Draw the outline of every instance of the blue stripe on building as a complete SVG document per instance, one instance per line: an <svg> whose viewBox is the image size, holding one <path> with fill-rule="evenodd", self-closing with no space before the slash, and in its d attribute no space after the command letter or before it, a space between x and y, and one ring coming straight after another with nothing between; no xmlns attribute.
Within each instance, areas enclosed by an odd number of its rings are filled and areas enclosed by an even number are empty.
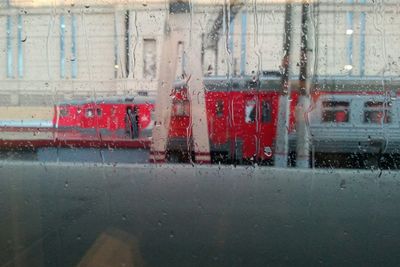
<svg viewBox="0 0 400 267"><path fill-rule="evenodd" d="M64 15L60 15L60 78L65 78L65 17Z"/></svg>
<svg viewBox="0 0 400 267"><path fill-rule="evenodd" d="M23 70L24 72L23 64L23 60L22 41L22 15L18 15L18 31L17 35L18 47L18 77L21 78L23 77Z"/></svg>
<svg viewBox="0 0 400 267"><path fill-rule="evenodd" d="M13 78L13 58L12 35L12 18L9 16L7 16L7 23L6 27L7 27L6 31L7 37L7 78Z"/></svg>
<svg viewBox="0 0 400 267"><path fill-rule="evenodd" d="M75 14L72 14L71 19L71 51L72 55L71 62L71 77L73 78L77 78L78 67L77 64L77 46L76 41L77 27L77 23Z"/></svg>

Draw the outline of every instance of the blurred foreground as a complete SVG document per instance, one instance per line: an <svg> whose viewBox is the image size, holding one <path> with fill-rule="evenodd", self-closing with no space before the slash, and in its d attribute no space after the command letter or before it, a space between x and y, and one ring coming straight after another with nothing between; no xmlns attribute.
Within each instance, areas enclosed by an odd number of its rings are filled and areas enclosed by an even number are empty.
<svg viewBox="0 0 400 267"><path fill-rule="evenodd" d="M221 166L145 165L123 164L116 165L26 162L7 161L0 163L0 237L0 266L79 266L93 266L99 260L99 251L108 251L110 256L126 266L237 266L298 265L359 266L396 265L400 259L397 249L400 244L400 189L400 173L387 171L309 170Z"/></svg>

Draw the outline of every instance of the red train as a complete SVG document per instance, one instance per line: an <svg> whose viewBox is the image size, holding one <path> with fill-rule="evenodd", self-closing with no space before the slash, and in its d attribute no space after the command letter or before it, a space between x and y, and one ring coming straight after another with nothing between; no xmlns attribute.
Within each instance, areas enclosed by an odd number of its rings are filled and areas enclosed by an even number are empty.
<svg viewBox="0 0 400 267"><path fill-rule="evenodd" d="M278 100L278 94L276 91L264 90L257 90L249 85L245 91L242 86L237 86L230 84L222 84L214 83L213 85L209 85L206 94L206 107L211 155L213 159L226 160L269 160L273 157L274 135L276 131L276 123ZM190 129L190 106L186 88L176 88L174 93L173 108L169 136L169 148L170 154L185 157L192 141Z"/></svg>
<svg viewBox="0 0 400 267"><path fill-rule="evenodd" d="M242 85L228 84L225 79L207 81L206 104L211 151L213 156L229 159L255 159L266 160L272 158L273 150L274 134L276 130L276 122L277 92L269 90L256 90L250 86L244 91ZM145 96L130 98L114 98L78 101L69 101L57 104L54 109L53 127L45 131L52 131L52 136L46 140L51 146L88 147L120 147L129 148L140 147L149 148L151 133L153 125L154 98ZM191 150L190 111L190 106L185 88L179 87L174 89L168 149L170 157L188 157L187 152ZM47 144L39 144L44 147Z"/></svg>
<svg viewBox="0 0 400 267"><path fill-rule="evenodd" d="M206 96L206 106L211 153L213 159L231 161L253 160L262 161L272 159L276 128L279 80L275 78L268 81L268 87L263 88L251 79L232 79L228 81L224 79L210 79L205 81L207 89ZM122 144L118 146L127 146L133 142L139 140L148 147L153 125L152 118L152 112L154 108L154 99L150 97L137 97L130 99L111 99L94 101L70 102L61 103L55 107L55 112L53 123L56 130L56 139L63 142L76 145L85 141L85 145L89 145L95 141L100 141L102 145ZM190 125L190 105L187 95L187 90L183 87L176 87L172 92L173 102L169 135L168 154L171 160L182 160L187 157L192 145Z"/></svg>
<svg viewBox="0 0 400 267"><path fill-rule="evenodd" d="M400 84L398 80L366 79L355 80L344 77L336 77L336 79L322 79L314 83L311 89L311 107L306 115L310 136L311 152L321 155L313 158L319 161L325 161L332 156L349 155L349 166L353 166L351 158L356 154L360 158L392 160L400 155L400 102L399 93ZM279 109L278 105L280 82L280 78L270 78L266 77L257 81L249 79L233 79L227 82L206 81L206 105L211 153L214 160L263 162L272 160L275 152L276 128ZM186 147L190 144L189 119L190 110L185 88L178 88L175 93L174 108L170 131L170 143L169 148L179 154L179 151L187 151ZM295 113L298 97L298 83L291 81L293 91L290 96L289 112L289 152L295 152L296 148ZM317 162L322 166L330 163Z"/></svg>
<svg viewBox="0 0 400 267"><path fill-rule="evenodd" d="M154 99L147 97L137 97L133 98L117 98L101 99L94 101L89 100L81 101L72 101L61 103L55 106L53 122L55 131L54 138L59 144L64 145L83 147L109 147L136 148L140 147L149 148L151 132L154 124L152 120L152 112L154 109Z"/></svg>
<svg viewBox="0 0 400 267"><path fill-rule="evenodd" d="M400 153L400 110L396 102L388 92L394 92L396 98L399 85L393 82L389 87L382 88L382 80L375 81L325 81L313 84L312 105L308 118L312 139L312 148L314 152L341 153ZM269 161L273 159L276 134L280 77L265 77L256 81L250 78L224 79L206 79L206 106L211 156L214 161ZM152 113L154 109L154 99L150 97L137 97L133 99L110 99L106 100L62 103L56 106L53 124L56 130L56 139L73 144L73 139L82 144L82 140L87 140L87 145L96 140L103 146L135 147L138 141L144 147L149 147L153 124ZM170 126L168 148L170 160L183 160L191 154L192 142L190 124L190 104L185 87L176 87L172 93L173 103ZM295 109L297 102L296 82L292 82L293 90L290 101L290 120L289 127L290 149L294 151L296 142L295 129Z"/></svg>

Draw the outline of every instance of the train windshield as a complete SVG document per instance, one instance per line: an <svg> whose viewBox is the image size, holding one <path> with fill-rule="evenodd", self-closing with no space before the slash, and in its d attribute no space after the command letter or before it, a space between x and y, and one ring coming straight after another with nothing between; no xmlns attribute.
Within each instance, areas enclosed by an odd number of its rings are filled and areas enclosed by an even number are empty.
<svg viewBox="0 0 400 267"><path fill-rule="evenodd" d="M399 266L400 228L400 48L400 0L4 0L0 1L0 266L36 267L147 266Z"/></svg>

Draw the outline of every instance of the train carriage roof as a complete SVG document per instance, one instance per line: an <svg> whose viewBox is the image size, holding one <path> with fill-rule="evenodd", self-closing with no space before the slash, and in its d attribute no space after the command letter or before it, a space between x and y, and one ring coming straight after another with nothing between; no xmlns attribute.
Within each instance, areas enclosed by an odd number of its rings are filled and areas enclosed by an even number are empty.
<svg viewBox="0 0 400 267"><path fill-rule="evenodd" d="M314 76L311 80L311 91L363 91L379 91L381 92L387 90L394 92L400 91L400 77L391 77L369 76L364 77L350 76ZM268 72L267 75L257 76L249 76L233 77L229 78L220 76L214 77L205 77L204 82L205 86L208 91L233 91L256 90L275 91L279 92L281 87L281 75L277 72ZM295 90L299 89L299 77L294 75L289 78L291 90ZM181 83L175 87L184 87Z"/></svg>
<svg viewBox="0 0 400 267"><path fill-rule="evenodd" d="M67 105L78 105L91 104L89 103L96 104L142 104L146 103L153 104L155 103L155 98L150 96L133 96L131 97L99 97L95 99L91 98L85 99L81 99L65 101L60 102L57 104L58 106Z"/></svg>
<svg viewBox="0 0 400 267"><path fill-rule="evenodd" d="M364 77L342 76L314 76L311 81L312 82L311 91L314 92L320 91L327 92L380 92L389 91L395 94L400 92L400 77L388 77L370 76ZM277 72L268 72L267 75L257 76L246 76L230 77L222 76L204 77L204 83L207 91L213 92L257 90L279 92L281 85L281 75ZM81 105L91 103L101 104L104 103L111 104L132 103L141 104L146 103L155 104L155 97L149 96L136 95L127 97L120 96L114 97L100 97L95 99L91 98L80 100L61 101L58 105ZM290 86L293 91L299 89L299 81L297 76L290 76ZM181 80L175 82L175 89L181 89L186 87L186 82Z"/></svg>

